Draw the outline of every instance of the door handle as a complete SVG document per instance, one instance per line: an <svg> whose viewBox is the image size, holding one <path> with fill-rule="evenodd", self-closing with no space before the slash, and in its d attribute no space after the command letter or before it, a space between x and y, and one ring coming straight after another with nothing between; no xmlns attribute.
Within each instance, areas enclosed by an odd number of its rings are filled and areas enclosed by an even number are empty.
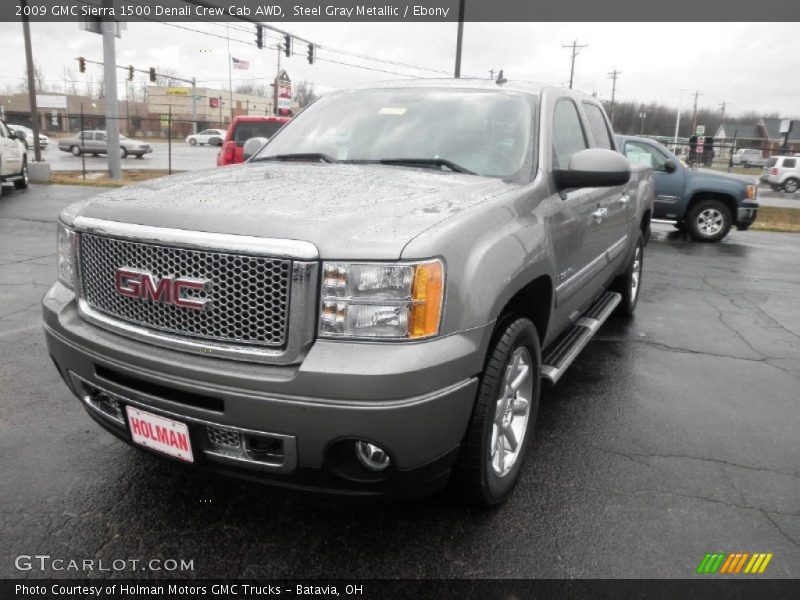
<svg viewBox="0 0 800 600"><path fill-rule="evenodd" d="M624 194L620 197L620 201L623 205L627 205L629 202L631 198L630 197L628 194Z"/></svg>
<svg viewBox="0 0 800 600"><path fill-rule="evenodd" d="M605 207L598 207L592 214L593 219L598 222L601 222L606 215L607 217L608 209Z"/></svg>

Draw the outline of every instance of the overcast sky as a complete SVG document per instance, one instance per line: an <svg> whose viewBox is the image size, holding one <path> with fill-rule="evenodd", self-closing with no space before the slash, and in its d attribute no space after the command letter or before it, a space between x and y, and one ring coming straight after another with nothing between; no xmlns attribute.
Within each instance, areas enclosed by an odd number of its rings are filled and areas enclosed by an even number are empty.
<svg viewBox="0 0 800 600"><path fill-rule="evenodd" d="M747 111L777 112L784 116L800 116L800 41L796 24L730 23L706 24L656 23L469 23L465 24L462 74L489 78L489 70L503 68L507 78L557 84L568 82L570 51L561 46L576 40L589 46L581 50L576 62L575 88L610 99L612 83L607 74L615 68L622 72L618 81L617 99L647 102L656 101L676 107L683 87L682 106L687 109L695 89L701 92L699 107L716 108L725 100L730 115ZM437 77L437 71L452 74L457 24L363 23L282 23L281 27L320 45L319 57L420 77ZM228 56L225 24L209 23L129 23L117 45L117 64L170 69L207 87L228 87ZM76 56L102 61L101 36L81 31L76 23L32 23L34 55L54 87L62 91L65 66L77 73ZM320 61L311 67L307 62L305 45L296 44L294 57L280 59L293 80L309 79L322 91L368 81L399 78L393 74ZM251 62L249 71L233 70L234 84L244 79L274 77L278 51L256 49L254 25L233 22L230 26L231 55ZM24 70L24 50L20 23L0 23L3 51L0 55L0 87L19 83ZM364 60L353 53L423 67L429 71ZM89 65L97 81L102 67ZM147 77L137 73L138 82Z"/></svg>

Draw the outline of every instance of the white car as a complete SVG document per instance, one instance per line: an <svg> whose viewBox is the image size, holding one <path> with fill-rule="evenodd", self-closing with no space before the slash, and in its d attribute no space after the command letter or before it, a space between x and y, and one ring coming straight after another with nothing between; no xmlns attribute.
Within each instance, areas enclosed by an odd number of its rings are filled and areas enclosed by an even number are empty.
<svg viewBox="0 0 800 600"><path fill-rule="evenodd" d="M214 146L221 146L225 137L226 133L224 130L218 129L207 129L195 134L193 134L186 137L185 141L191 145L195 145L199 144L202 145L206 144Z"/></svg>
<svg viewBox="0 0 800 600"><path fill-rule="evenodd" d="M735 152L731 158L732 164L747 167L762 167L766 164L767 159L763 157L762 150L741 148Z"/></svg>
<svg viewBox="0 0 800 600"><path fill-rule="evenodd" d="M769 185L775 191L782 191L794 194L800 187L800 157L796 156L772 156L765 165L761 177L761 181Z"/></svg>
<svg viewBox="0 0 800 600"><path fill-rule="evenodd" d="M32 144L31 140L33 140L33 132L29 127L18 125L7 125L9 129L16 134L17 138L22 142L27 150ZM49 143L49 138L46 136L40 133L39 138L40 148L46 148Z"/></svg>
<svg viewBox="0 0 800 600"><path fill-rule="evenodd" d="M28 185L27 151L22 142L17 138L15 133L11 132L4 121L0 120L0 195L2 195L2 186L6 183L12 183L16 189L26 189Z"/></svg>

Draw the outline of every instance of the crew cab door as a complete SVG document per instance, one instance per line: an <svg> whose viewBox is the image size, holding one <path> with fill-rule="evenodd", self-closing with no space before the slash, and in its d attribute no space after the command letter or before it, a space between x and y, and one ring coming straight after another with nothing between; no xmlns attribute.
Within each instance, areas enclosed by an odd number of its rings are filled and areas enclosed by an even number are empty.
<svg viewBox="0 0 800 600"><path fill-rule="evenodd" d="M556 303L562 315L576 316L588 306L601 290L609 269L609 263L606 252L618 234L609 227L609 214L613 209L612 202L622 194L622 187L612 188L581 188L560 191L561 205L552 225L556 270ZM567 168L572 154L590 147L589 139L577 105L571 98L560 98L554 108L552 138L553 169Z"/></svg>
<svg viewBox="0 0 800 600"><path fill-rule="evenodd" d="M654 218L669 219L677 219L682 218L684 210L683 201L686 185L686 173L680 162L672 159L658 148L644 141L634 140L625 140L622 152L631 163L644 164L652 167L655 186L655 195ZM666 168L666 160L674 160L676 169L669 173Z"/></svg>
<svg viewBox="0 0 800 600"><path fill-rule="evenodd" d="M22 164L22 153L20 145L16 139L12 139L10 131L4 122L0 121L0 176L7 176L20 173Z"/></svg>

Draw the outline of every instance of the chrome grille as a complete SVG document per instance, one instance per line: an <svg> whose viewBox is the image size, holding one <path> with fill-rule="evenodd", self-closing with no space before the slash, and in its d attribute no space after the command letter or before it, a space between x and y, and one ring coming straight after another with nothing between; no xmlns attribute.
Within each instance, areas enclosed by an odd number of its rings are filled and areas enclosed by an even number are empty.
<svg viewBox="0 0 800 600"><path fill-rule="evenodd" d="M286 343L291 260L184 248L137 242L92 234L82 233L79 246L82 296L91 308L121 321L174 334L213 341L277 347ZM206 310L197 310L121 295L115 289L115 271L122 267L149 272L157 278L178 277L210 281L203 297L209 301Z"/></svg>
<svg viewBox="0 0 800 600"><path fill-rule="evenodd" d="M224 447L239 448L241 445L241 436L239 432L208 426L206 428L209 441L215 445Z"/></svg>

